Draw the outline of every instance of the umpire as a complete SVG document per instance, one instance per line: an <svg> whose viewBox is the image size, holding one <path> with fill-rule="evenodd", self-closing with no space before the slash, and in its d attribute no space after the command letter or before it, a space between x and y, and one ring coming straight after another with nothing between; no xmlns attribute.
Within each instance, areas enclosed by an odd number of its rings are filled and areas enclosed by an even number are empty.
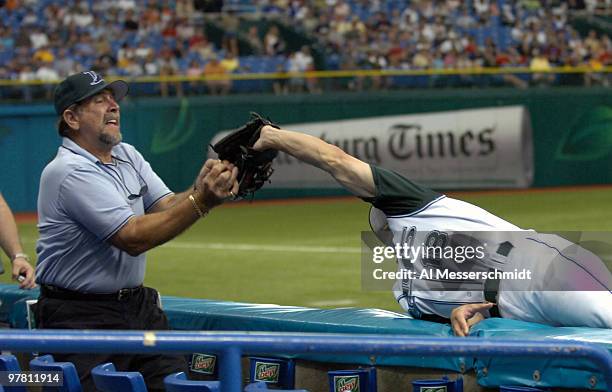
<svg viewBox="0 0 612 392"><path fill-rule="evenodd" d="M36 311L38 328L64 329L169 330L167 318L161 309L157 290L143 286L146 262L145 251L171 240L237 191L237 168L225 161L207 160L192 187L183 193L173 194L133 146L121 142L119 101L129 92L127 83L119 80L109 83L92 70L72 75L60 83L55 91L54 104L59 117L58 128L62 141L56 156L46 167L42 173L38 198L39 227L40 237L37 245L38 261L35 280L40 286L41 292ZM56 354L56 360L73 362L77 367L84 391L96 390L89 371L98 364L112 361L120 371L141 371L150 391L163 391L163 378L169 373L187 370L183 357L165 355L71 354Z"/></svg>

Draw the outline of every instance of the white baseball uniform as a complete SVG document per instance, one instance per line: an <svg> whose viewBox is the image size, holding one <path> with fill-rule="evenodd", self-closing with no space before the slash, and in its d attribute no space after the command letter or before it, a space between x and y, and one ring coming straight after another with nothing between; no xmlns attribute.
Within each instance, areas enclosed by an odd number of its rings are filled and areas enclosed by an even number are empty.
<svg viewBox="0 0 612 392"><path fill-rule="evenodd" d="M439 271L487 273L495 269L503 271L530 271L531 279L501 279L496 285L498 310L503 317L558 326L584 326L600 328L612 328L612 274L595 254L557 235L538 233L532 230L524 230L474 205L447 197L415 183L396 173L371 165L377 196L363 199L373 205L370 214L370 223L373 231L389 245L430 246L482 246L484 256L461 263L442 257L432 257L424 252L411 258L398 260L398 270L413 270L415 278L399 280L394 285L394 296L403 309L416 318L430 319L434 317L449 318L452 310L460 305L485 301L485 287L491 287L486 278L468 279L448 279L448 275L435 274Z"/></svg>

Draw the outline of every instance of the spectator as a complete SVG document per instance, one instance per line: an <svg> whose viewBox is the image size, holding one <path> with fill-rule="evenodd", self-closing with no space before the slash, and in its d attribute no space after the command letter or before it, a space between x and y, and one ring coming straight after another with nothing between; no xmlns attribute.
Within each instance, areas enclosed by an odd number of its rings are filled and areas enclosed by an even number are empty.
<svg viewBox="0 0 612 392"><path fill-rule="evenodd" d="M228 94L231 87L231 80L224 76L227 72L226 68L221 65L218 59L214 57L206 64L203 70L203 74L207 80L205 82L208 89L209 94L214 95L224 95Z"/></svg>
<svg viewBox="0 0 612 392"><path fill-rule="evenodd" d="M176 0L176 13L177 17L183 19L181 20L186 20L194 15L195 9L193 2L193 0Z"/></svg>
<svg viewBox="0 0 612 392"><path fill-rule="evenodd" d="M29 37L30 39L31 47L36 50L37 49L47 46L49 43L48 35L44 32L42 28L38 27L35 27Z"/></svg>
<svg viewBox="0 0 612 392"><path fill-rule="evenodd" d="M285 77L279 77L273 80L273 91L275 95L288 95L289 91L287 80ZM277 74L284 74L286 70L285 69L283 64L277 64L276 68L275 70Z"/></svg>
<svg viewBox="0 0 612 392"><path fill-rule="evenodd" d="M130 32L130 31L134 32L138 31L139 27L139 25L138 21L135 16L134 10L129 8L126 12L125 18L123 24L123 26L124 30Z"/></svg>
<svg viewBox="0 0 612 392"><path fill-rule="evenodd" d="M250 46L251 46L252 50L255 55L260 55L264 53L264 46L262 41L259 35L259 31L257 25L253 25L249 27L246 39Z"/></svg>
<svg viewBox="0 0 612 392"><path fill-rule="evenodd" d="M231 52L227 52L224 58L220 61L220 65L225 69L227 73L233 73L237 71L240 65L238 58Z"/></svg>
<svg viewBox="0 0 612 392"><path fill-rule="evenodd" d="M54 67L57 73L60 78L64 78L69 75L75 73L77 70L77 65L75 61L69 54L68 50L65 48L60 48L58 54L58 58L54 63Z"/></svg>
<svg viewBox="0 0 612 392"><path fill-rule="evenodd" d="M209 42L204 36L202 40L196 40L189 48L189 52L194 52L201 60L206 61L215 57L216 57L215 49L214 45L210 42Z"/></svg>
<svg viewBox="0 0 612 392"><path fill-rule="evenodd" d="M222 49L227 53L231 53L235 57L239 56L238 43L238 31L240 22L235 14L231 10L222 14L221 24L223 28L224 34L222 41Z"/></svg>
<svg viewBox="0 0 612 392"><path fill-rule="evenodd" d="M283 53L285 49L285 43L280 35L278 27L273 24L269 29L264 38L265 53L270 56L274 56Z"/></svg>
<svg viewBox="0 0 612 392"><path fill-rule="evenodd" d="M166 98L169 94L168 84L167 78L171 78L179 75L180 72L178 63L172 50L168 47L164 47L160 52L160 57L158 61L159 73L162 80L160 84L161 95ZM176 81L171 84L173 85L177 96L183 96L182 85L180 82Z"/></svg>
<svg viewBox="0 0 612 392"><path fill-rule="evenodd" d="M182 41L189 41L192 37L196 35L196 31L194 25L189 22L188 18L184 17L179 19L176 29L176 34L178 39Z"/></svg>
<svg viewBox="0 0 612 392"><path fill-rule="evenodd" d="M52 63L55 59L54 53L50 50L49 46L46 45L41 47L37 50L36 51L33 56L33 60L36 62L47 63Z"/></svg>
<svg viewBox="0 0 612 392"><path fill-rule="evenodd" d="M549 71L553 70L546 56L542 54L539 48L535 48L532 52L532 58L529 65L530 71L532 71L532 82L536 85L549 85L554 81L555 75Z"/></svg>
<svg viewBox="0 0 612 392"><path fill-rule="evenodd" d="M142 61L148 58L150 54L153 54L153 51L151 47L147 46L147 45L144 41L140 41L137 47L134 51L133 53L134 57L137 61Z"/></svg>
<svg viewBox="0 0 612 392"><path fill-rule="evenodd" d="M200 64L197 60L191 60L187 69L186 73L187 77L191 79L189 83L189 89L191 93L199 94L203 91L201 91L202 84L200 79L202 75L203 70Z"/></svg>
<svg viewBox="0 0 612 392"><path fill-rule="evenodd" d="M155 56L153 53L150 53L146 59L145 59L143 67L145 76L155 76L159 75L159 65Z"/></svg>

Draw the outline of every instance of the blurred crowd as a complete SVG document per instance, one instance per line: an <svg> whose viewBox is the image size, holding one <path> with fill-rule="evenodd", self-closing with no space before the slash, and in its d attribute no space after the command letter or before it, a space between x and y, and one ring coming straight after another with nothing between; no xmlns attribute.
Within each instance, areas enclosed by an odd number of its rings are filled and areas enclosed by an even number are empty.
<svg viewBox="0 0 612 392"><path fill-rule="evenodd" d="M470 0L224 0L65 0L0 0L0 79L55 81L79 70L92 69L102 74L128 77L167 76L213 77L204 84L197 80L187 83L161 83L158 88L162 95L207 92L211 94L226 94L233 89L232 81L222 75L239 72L301 72L315 70L385 70L464 69L478 67L528 67L537 73L526 75L509 74L490 79L491 83L523 88L531 84L559 84L559 77L545 71L564 66L588 66L594 72L579 76L575 83L608 84L607 74L596 71L612 62L612 43L609 36L592 30L582 38L568 22L570 11L606 13L611 10L610 0ZM320 82L315 78L276 79L273 84L274 91L279 94L295 91L321 92ZM371 77L350 79L345 86L352 89L397 87L398 78ZM308 44L291 45L283 32L288 29L307 38ZM222 38L214 42L206 35L207 25L213 25L222 32ZM457 81L465 86L474 82L466 75ZM247 22L262 18L272 22L265 24Z"/></svg>
<svg viewBox="0 0 612 392"><path fill-rule="evenodd" d="M332 0L325 7L317 8L306 2L291 2L287 8L268 6L277 12L297 22L311 35L317 38L324 49L327 69L340 69L344 70L365 69L395 70L400 69L462 69L484 67L528 67L534 71L547 71L556 67L585 65L597 70L612 63L612 43L608 35L591 30L586 37L581 37L568 22L569 12L580 10L596 13L609 13L612 9L609 1L591 1L586 3L575 1L511 1L479 0L411 1L402 6L401 2ZM501 80L519 87L526 87L528 83L554 83L555 75L542 73L525 78L510 75ZM608 83L603 77L592 74L585 81ZM375 86L384 81L380 79L373 82Z"/></svg>

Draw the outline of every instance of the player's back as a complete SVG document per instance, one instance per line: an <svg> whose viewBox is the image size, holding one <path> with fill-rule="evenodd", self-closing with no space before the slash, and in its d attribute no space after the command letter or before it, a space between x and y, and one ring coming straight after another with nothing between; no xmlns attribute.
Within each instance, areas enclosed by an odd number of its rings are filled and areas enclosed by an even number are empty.
<svg viewBox="0 0 612 392"><path fill-rule="evenodd" d="M520 228L475 205L445 196L441 196L423 208L410 214L394 216L387 216L389 227L394 235L394 244L406 244L423 249L417 258L399 260L398 268L414 271L416 279L406 279L397 282L394 289L396 298L405 310L437 314L448 318L452 309L462 304L484 302L484 280L441 279L441 273L449 272L454 273L486 271L491 268L503 267L507 254L503 255L512 233L525 232ZM453 257L430 256L430 248L464 248L468 246L474 248L482 247L484 251L482 257L469 260L457 259L455 253Z"/></svg>

